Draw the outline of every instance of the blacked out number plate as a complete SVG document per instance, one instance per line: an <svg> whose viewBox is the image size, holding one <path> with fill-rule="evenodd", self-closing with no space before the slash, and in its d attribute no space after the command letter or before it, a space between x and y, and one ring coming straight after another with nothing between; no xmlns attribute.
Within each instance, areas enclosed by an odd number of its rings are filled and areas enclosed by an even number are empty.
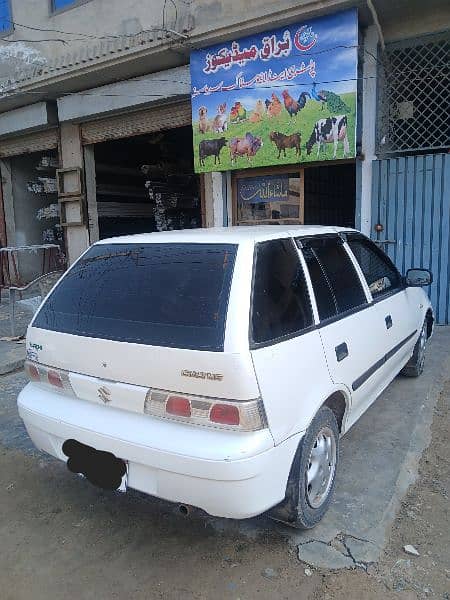
<svg viewBox="0 0 450 600"><path fill-rule="evenodd" d="M116 457L110 452L101 451L72 439L64 441L62 448L63 453L68 457L67 466L71 472L83 475L93 484L101 488L109 490L118 490L125 491L126 487L127 465L125 461Z"/></svg>

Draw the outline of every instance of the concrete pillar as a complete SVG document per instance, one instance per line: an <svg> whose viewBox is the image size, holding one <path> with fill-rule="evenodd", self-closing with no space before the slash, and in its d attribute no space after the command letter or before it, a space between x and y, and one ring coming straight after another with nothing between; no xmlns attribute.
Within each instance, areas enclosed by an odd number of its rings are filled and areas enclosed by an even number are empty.
<svg viewBox="0 0 450 600"><path fill-rule="evenodd" d="M223 209L226 205L226 200L224 196L224 190L225 186L224 179L225 175L220 172L213 172L204 174L205 206L205 227L222 227L226 221L226 210Z"/></svg>
<svg viewBox="0 0 450 600"><path fill-rule="evenodd" d="M226 220L225 225L229 227L233 225L233 208L232 185L232 174L230 170L224 174L225 180L225 192L226 214Z"/></svg>
<svg viewBox="0 0 450 600"><path fill-rule="evenodd" d="M99 240L99 232L98 213L96 191L96 175L95 160L94 145L85 145L84 150L85 180L87 210L88 214L87 216L88 222L90 243L93 244Z"/></svg>
<svg viewBox="0 0 450 600"><path fill-rule="evenodd" d="M80 131L79 125L70 123L62 123L60 127L60 157L63 168L81 168L83 173L83 150L81 142ZM68 260L69 265L73 263L89 245L89 235L87 223L66 227L66 240ZM77 207L80 201L80 198L74 198L74 201L66 203L66 210L68 215L77 213Z"/></svg>
<svg viewBox="0 0 450 600"><path fill-rule="evenodd" d="M6 238L8 246L14 246L16 243L15 228L15 220L13 196L12 183L12 174L11 161L7 159L0 160L0 169L3 198L3 205L5 222Z"/></svg>
<svg viewBox="0 0 450 600"><path fill-rule="evenodd" d="M362 99L362 142L361 151L364 158L361 163L360 180L360 223L355 224L367 235L371 234L371 207L372 185L372 162L376 159L375 150L376 139L377 77L377 54L378 36L375 25L371 25L366 30L364 37L364 45Z"/></svg>

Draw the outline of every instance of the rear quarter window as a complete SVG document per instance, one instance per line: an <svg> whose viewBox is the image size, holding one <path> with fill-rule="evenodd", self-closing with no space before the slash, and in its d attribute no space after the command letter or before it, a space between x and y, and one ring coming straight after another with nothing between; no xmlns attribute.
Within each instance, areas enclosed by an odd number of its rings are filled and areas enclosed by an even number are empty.
<svg viewBox="0 0 450 600"><path fill-rule="evenodd" d="M256 245L256 256L253 283L252 318L252 341L254 348L259 344L271 343L297 334L313 325L313 315L305 278L298 254L293 240L289 238L262 242Z"/></svg>
<svg viewBox="0 0 450 600"><path fill-rule="evenodd" d="M149 345L211 351L223 351L226 315L237 248L234 244L191 244L100 244L92 247L63 278L39 311L33 323L34 327L76 335Z"/></svg>

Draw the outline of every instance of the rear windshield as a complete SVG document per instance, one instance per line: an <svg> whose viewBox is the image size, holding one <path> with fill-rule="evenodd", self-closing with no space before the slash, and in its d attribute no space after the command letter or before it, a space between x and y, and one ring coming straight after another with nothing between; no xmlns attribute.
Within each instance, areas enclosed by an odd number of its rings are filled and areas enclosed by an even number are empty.
<svg viewBox="0 0 450 600"><path fill-rule="evenodd" d="M237 246L229 244L112 244L93 246L64 277L44 304L33 322L34 327L76 335L151 345L200 350L223 351L225 324L229 293L234 266Z"/></svg>

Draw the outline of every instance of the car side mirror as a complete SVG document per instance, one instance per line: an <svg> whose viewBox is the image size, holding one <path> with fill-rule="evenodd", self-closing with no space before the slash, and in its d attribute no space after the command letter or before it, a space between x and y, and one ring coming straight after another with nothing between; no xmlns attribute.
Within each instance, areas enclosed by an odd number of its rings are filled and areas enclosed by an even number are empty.
<svg viewBox="0 0 450 600"><path fill-rule="evenodd" d="M432 272L427 269L413 268L406 271L405 282L408 287L422 287L430 285L433 280Z"/></svg>

